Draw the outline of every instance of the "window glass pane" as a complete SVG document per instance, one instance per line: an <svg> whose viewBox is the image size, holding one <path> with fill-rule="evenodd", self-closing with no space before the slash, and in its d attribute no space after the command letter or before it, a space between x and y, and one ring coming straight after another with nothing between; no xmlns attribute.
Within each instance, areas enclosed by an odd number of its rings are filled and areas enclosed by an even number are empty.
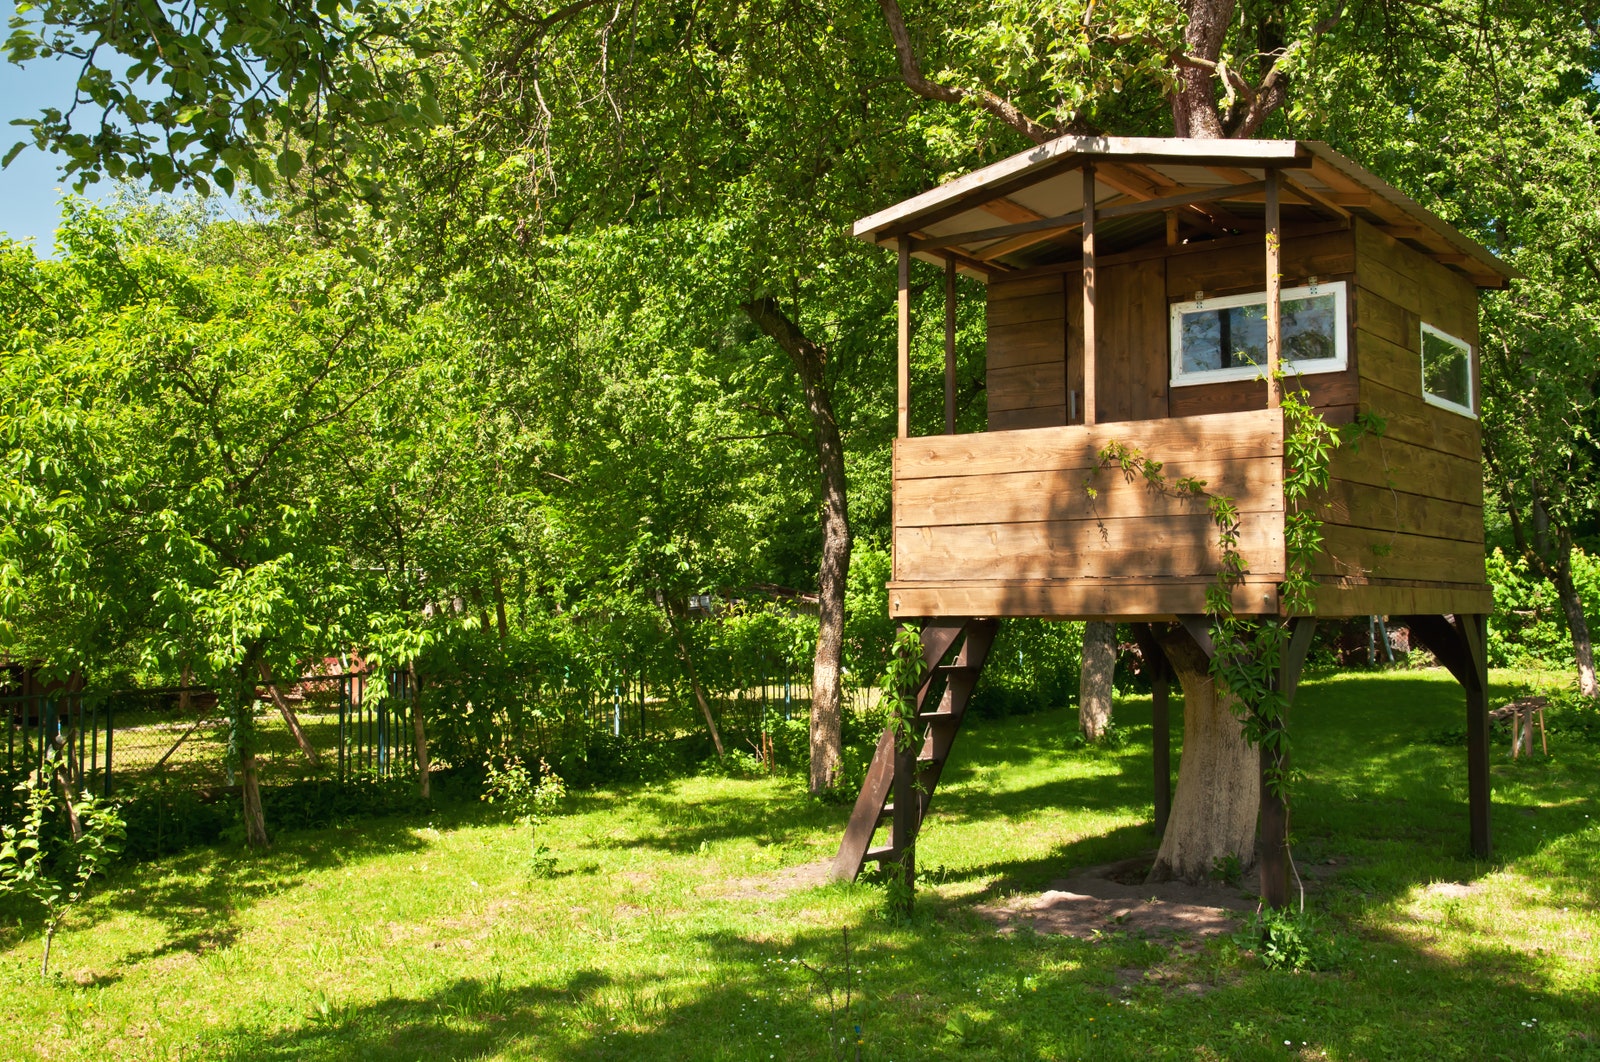
<svg viewBox="0 0 1600 1062"><path fill-rule="evenodd" d="M1330 292L1291 300L1282 300L1282 359L1287 362L1337 358L1337 308L1335 296Z"/></svg>
<svg viewBox="0 0 1600 1062"><path fill-rule="evenodd" d="M1265 360L1265 302L1249 306L1185 312L1182 316L1182 373L1191 373L1243 365L1262 365Z"/></svg>
<svg viewBox="0 0 1600 1062"><path fill-rule="evenodd" d="M1263 366L1266 359L1266 301L1236 307L1183 311L1181 315L1181 375L1240 366ZM1337 297L1332 291L1282 301L1283 361L1286 366L1296 362L1337 359L1338 355L1337 330L1340 324Z"/></svg>
<svg viewBox="0 0 1600 1062"><path fill-rule="evenodd" d="M1470 381L1470 355L1468 350L1431 331L1424 330L1422 334L1423 375L1425 388L1429 394L1467 409L1472 409Z"/></svg>

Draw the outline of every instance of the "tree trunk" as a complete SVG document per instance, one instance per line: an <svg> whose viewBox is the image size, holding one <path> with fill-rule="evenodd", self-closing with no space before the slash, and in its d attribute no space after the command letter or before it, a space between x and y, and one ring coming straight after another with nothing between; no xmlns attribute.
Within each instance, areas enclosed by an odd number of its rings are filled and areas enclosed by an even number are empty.
<svg viewBox="0 0 1600 1062"><path fill-rule="evenodd" d="M1179 64L1175 72L1178 82L1170 100L1175 133L1178 137L1221 138L1224 133L1218 108L1216 79L1212 71L1198 66ZM1234 11L1234 0L1189 0L1186 4L1188 19L1184 35L1184 55L1211 62L1217 60Z"/></svg>
<svg viewBox="0 0 1600 1062"><path fill-rule="evenodd" d="M1553 581L1569 627L1578 675L1580 694L1592 699L1600 696L1600 687L1597 683L1591 637L1581 599L1572 578L1570 549L1553 568Z"/></svg>
<svg viewBox="0 0 1600 1062"><path fill-rule="evenodd" d="M1232 711L1233 696L1219 694L1209 673L1209 660L1182 629L1162 636L1161 643L1184 692L1184 731L1177 786L1167 828L1149 879L1151 883L1177 879L1197 884L1213 872L1217 862L1235 858L1241 874L1255 862L1255 837L1260 791L1260 754L1246 742L1239 719Z"/></svg>
<svg viewBox="0 0 1600 1062"><path fill-rule="evenodd" d="M1113 682L1116 653L1116 628L1113 622L1091 621L1085 624L1080 675L1079 708L1080 733L1088 744L1097 744L1102 740L1112 721L1113 705Z"/></svg>
<svg viewBox="0 0 1600 1062"><path fill-rule="evenodd" d="M270 677L270 669L266 661L258 661L257 669L270 698L278 709L302 753L313 770L321 769L320 758L303 729L294 711Z"/></svg>
<svg viewBox="0 0 1600 1062"><path fill-rule="evenodd" d="M819 573L819 630L813 670L812 696L809 722L810 756L809 789L814 796L832 787L837 780L842 753L841 673L845 600L851 549L844 450L826 375L827 348L807 338L770 297L745 304L746 314L787 353L798 374L815 439L819 469L823 542Z"/></svg>
<svg viewBox="0 0 1600 1062"><path fill-rule="evenodd" d="M414 747L419 779L419 794L424 799L429 799L431 795L430 764L427 739L420 695L420 685L413 660L407 664L407 670L411 685Z"/></svg>
<svg viewBox="0 0 1600 1062"><path fill-rule="evenodd" d="M671 614L671 607L669 603L668 608L668 620L684 669L686 678L705 720L719 760L725 756L723 743L711 709L701 687L686 638Z"/></svg>
<svg viewBox="0 0 1600 1062"><path fill-rule="evenodd" d="M254 752L247 750L240 754L240 779L243 798L243 807L247 844L254 849L263 849L268 845Z"/></svg>

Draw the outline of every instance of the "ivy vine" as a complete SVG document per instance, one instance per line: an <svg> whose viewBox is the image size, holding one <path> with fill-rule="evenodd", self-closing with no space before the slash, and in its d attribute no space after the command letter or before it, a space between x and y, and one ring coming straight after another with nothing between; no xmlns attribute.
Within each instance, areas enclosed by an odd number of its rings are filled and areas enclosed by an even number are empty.
<svg viewBox="0 0 1600 1062"><path fill-rule="evenodd" d="M1211 677L1232 694L1247 742L1269 753L1262 781L1278 799L1288 802L1288 733L1284 723L1289 703L1275 680L1290 632L1286 622L1239 617L1233 607L1233 592L1248 574L1248 564L1239 548L1241 519L1237 503L1232 497L1207 491L1205 481L1191 476L1169 481L1162 462L1113 440L1097 452L1097 462L1085 478L1084 489L1091 502L1099 495L1093 481L1099 474L1115 467L1129 480L1142 480L1152 489L1173 498L1205 500L1208 516L1216 529L1221 556L1217 574L1205 593L1213 646ZM1328 487L1332 456L1340 446L1358 446L1363 436L1383 434L1383 421L1364 412L1347 425L1335 430L1313 407L1304 389L1284 388L1281 402L1284 424L1285 575L1279 585L1281 609L1287 614L1310 615L1315 607L1313 567L1323 545L1322 521L1314 507L1314 498Z"/></svg>

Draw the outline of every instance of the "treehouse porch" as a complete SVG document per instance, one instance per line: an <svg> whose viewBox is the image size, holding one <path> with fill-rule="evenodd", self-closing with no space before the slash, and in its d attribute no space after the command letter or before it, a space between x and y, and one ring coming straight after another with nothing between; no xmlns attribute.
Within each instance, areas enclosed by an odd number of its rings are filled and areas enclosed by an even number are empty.
<svg viewBox="0 0 1600 1062"><path fill-rule="evenodd" d="M899 264L898 426L893 463L892 616L923 625L927 677L918 690L921 758L896 753L886 734L835 864L840 877L854 877L865 859L905 862L999 619L1019 616L1128 622L1157 656L1209 651L1206 594L1226 562L1244 568L1229 588L1234 614L1279 619L1291 629L1278 684L1292 691L1316 616L1401 615L1467 688L1473 850L1489 852L1484 619L1492 604L1484 567L1477 344L1477 288L1506 286L1511 273L1486 250L1327 145L1305 142L1061 137L858 221L855 236L896 250ZM1279 590L1291 562L1286 539L1284 388L1293 388L1331 426L1358 424L1367 437L1333 455L1328 489L1310 502L1323 542L1310 567L1313 608L1297 613ZM911 275L918 260L944 269L944 435L911 436ZM957 434L957 275L976 277L986 288L986 431ZM1263 875L1280 879L1282 842L1263 802ZM1234 509L1236 541L1224 543L1211 507L1219 498ZM1166 800L1158 726L1157 819ZM870 845L879 825L890 826L887 843Z"/></svg>

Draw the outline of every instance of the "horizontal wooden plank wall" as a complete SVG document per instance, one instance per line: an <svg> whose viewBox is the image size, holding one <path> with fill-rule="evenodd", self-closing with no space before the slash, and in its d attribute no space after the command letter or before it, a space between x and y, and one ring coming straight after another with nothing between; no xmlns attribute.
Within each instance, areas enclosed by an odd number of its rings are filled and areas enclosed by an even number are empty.
<svg viewBox="0 0 1600 1062"><path fill-rule="evenodd" d="M1083 602L1128 594L1126 603L1093 614L1114 615L1155 613L1172 614L1203 600L1205 582L1220 566L1218 535L1202 499L1170 495L1115 467L1096 471L1100 451L1114 441L1162 462L1169 484L1191 475L1235 499L1242 515L1239 547L1254 577L1270 581L1283 573L1282 420L1277 411L1259 410L1239 414L897 440L894 455L894 587L907 607L896 615L1082 615ZM1008 612L1002 605L1013 590L1029 602L1028 611ZM1275 591L1261 599L1276 608ZM989 605L972 612L979 599Z"/></svg>
<svg viewBox="0 0 1600 1062"><path fill-rule="evenodd" d="M1358 259L1356 284L1350 307L1355 336L1360 408L1386 421L1382 435L1335 454L1329 493L1319 512L1325 521L1325 548L1315 572L1325 585L1319 595L1319 609L1329 614L1488 611L1493 603L1485 586L1480 428L1477 420L1425 403L1421 388L1420 325L1425 321L1478 346L1478 294L1467 279L1358 220L1354 230Z"/></svg>
<svg viewBox="0 0 1600 1062"><path fill-rule="evenodd" d="M1053 275L1007 283L997 277L988 287L986 387L989 431L1001 431L1059 425L1067 423L1066 344L1067 301L1063 276Z"/></svg>

